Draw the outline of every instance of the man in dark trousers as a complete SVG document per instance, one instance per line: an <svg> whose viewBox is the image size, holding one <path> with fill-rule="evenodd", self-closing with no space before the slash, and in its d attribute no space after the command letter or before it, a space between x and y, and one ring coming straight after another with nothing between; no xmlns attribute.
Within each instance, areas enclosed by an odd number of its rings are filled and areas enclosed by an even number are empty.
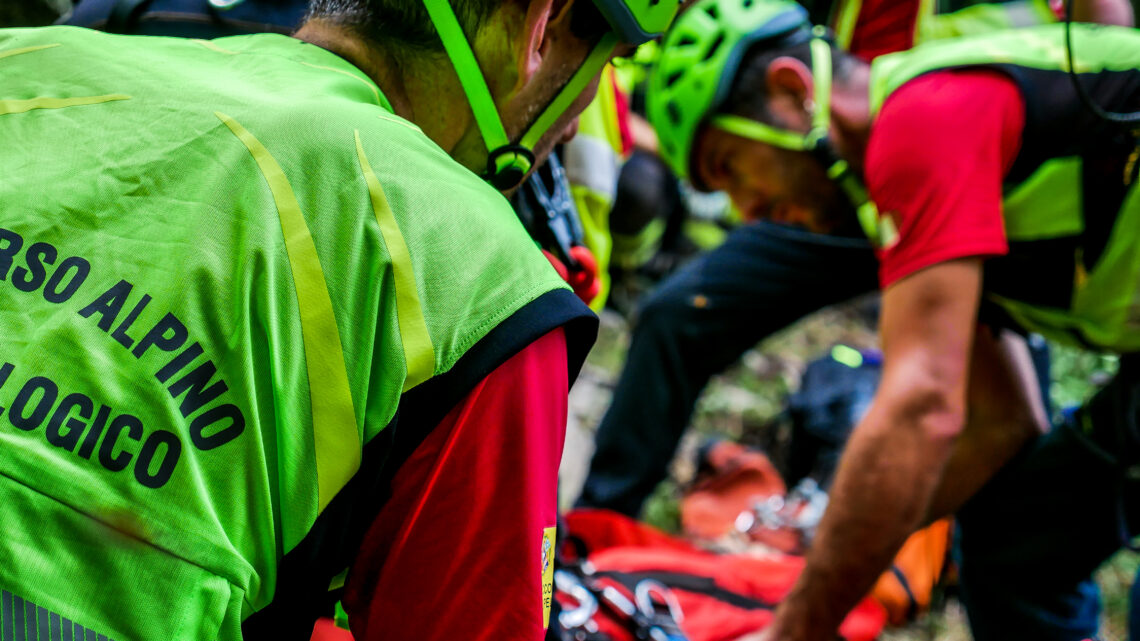
<svg viewBox="0 0 1140 641"><path fill-rule="evenodd" d="M672 166L706 189L724 189L747 215L825 231L856 223L876 249L882 298L883 379L871 409L855 429L838 469L828 509L800 580L760 640L830 639L845 612L863 595L915 526L963 507L963 584L976 639L1081 639L1095 633L1096 619L1081 591L1092 570L1120 546L1139 510L1128 470L1140 461L1137 370L1132 356L1140 347L1140 252L1134 236L1140 222L1140 193L1135 189L1137 144L1131 113L1140 107L1140 34L1125 28L1073 26L1070 46L1066 27L1054 25L927 45L866 64L836 50L791 2L710 0L693 7L671 34L649 90L649 114ZM1003 347L999 329L1009 327L1124 355L1120 374L1079 412L1032 445L1029 452L998 474L1046 425L1033 379ZM1001 316L978 318L982 299L996 304Z"/></svg>

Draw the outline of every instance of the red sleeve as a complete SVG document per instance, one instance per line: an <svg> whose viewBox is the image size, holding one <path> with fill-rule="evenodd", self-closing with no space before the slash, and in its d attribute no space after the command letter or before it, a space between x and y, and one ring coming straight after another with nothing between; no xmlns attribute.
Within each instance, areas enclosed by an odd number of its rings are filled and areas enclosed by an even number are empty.
<svg viewBox="0 0 1140 641"><path fill-rule="evenodd" d="M563 329L556 329L512 357L479 383L428 436L394 477L391 497L371 527L349 575L343 599L356 641L542 640L543 636L543 531L557 525L557 475L565 431L568 383L566 345Z"/></svg>
<svg viewBox="0 0 1140 641"><path fill-rule="evenodd" d="M996 71L968 70L930 73L907 83L889 97L872 127L866 155L865 174L868 190L883 216L892 216L899 233L898 243L880 252L880 284L884 288L907 275L934 264L962 257L1003 255L1008 252L1002 213L1002 182L1018 152L1024 120L1024 104L1019 90L1012 80Z"/></svg>

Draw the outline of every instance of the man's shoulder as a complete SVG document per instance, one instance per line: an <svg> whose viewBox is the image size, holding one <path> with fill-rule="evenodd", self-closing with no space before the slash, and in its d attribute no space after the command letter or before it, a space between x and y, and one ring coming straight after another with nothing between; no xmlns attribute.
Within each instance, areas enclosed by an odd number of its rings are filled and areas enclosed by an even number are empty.
<svg viewBox="0 0 1140 641"><path fill-rule="evenodd" d="M1001 204L1003 175L1017 153L1022 128L1022 99L1016 86L1006 75L990 70L967 69L942 71L921 75L905 84L888 98L872 129L867 148L864 175L871 198L892 219L898 230L898 243L881 253L881 283L886 286L929 265L965 256L999 255L1005 252Z"/></svg>
<svg viewBox="0 0 1140 641"><path fill-rule="evenodd" d="M1005 129L1018 130L1023 121L1022 97L1016 82L1003 72L988 68L941 69L920 75L906 82L888 96L873 122L869 138L866 162L867 172L873 174L884 167L914 167L917 159L929 159L933 163L942 164L953 159L946 156L948 148L959 154L971 140L982 144Z"/></svg>
<svg viewBox="0 0 1140 641"><path fill-rule="evenodd" d="M432 226L435 234L454 234L466 236L479 232L473 226L490 230L506 235L505 241L517 236L518 240L530 242L506 198L471 170L458 163L415 125L387 111L372 113L362 122L353 124L351 153L360 172L371 173L382 187L387 201L400 218L407 218L410 224L426 223Z"/></svg>

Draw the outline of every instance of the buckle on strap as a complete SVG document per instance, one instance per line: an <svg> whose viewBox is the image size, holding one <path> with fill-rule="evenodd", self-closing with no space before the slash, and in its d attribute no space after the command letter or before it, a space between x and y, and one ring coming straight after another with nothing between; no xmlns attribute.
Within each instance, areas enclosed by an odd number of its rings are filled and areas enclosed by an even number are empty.
<svg viewBox="0 0 1140 641"><path fill-rule="evenodd" d="M507 191L519 187L522 183L535 162L535 155L529 148L516 144L507 144L499 147L489 152L486 168L483 178L500 191Z"/></svg>

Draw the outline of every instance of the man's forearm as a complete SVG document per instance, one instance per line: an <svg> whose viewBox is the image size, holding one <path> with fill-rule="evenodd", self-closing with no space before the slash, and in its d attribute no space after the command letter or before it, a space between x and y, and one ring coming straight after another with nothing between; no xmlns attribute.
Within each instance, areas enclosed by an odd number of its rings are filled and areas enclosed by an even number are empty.
<svg viewBox="0 0 1140 641"><path fill-rule="evenodd" d="M780 639L826 639L850 609L869 589L893 558L899 546L917 526L953 512L993 476L1030 439L1047 426L1033 365L1024 340L1006 333L1000 339L982 327L973 340L966 398L969 414L962 432L956 435L964 419L937 402L925 404L909 385L900 390L897 380L918 383L916 377L904 375L882 386L887 390L852 436L832 491L832 502L808 559L808 567L779 617Z"/></svg>
<svg viewBox="0 0 1140 641"><path fill-rule="evenodd" d="M764 638L780 641L825 641L832 638L847 612L862 598L927 512L965 419L968 378L981 280L981 260L963 259L938 264L899 281L884 292L881 321L885 360L884 374L870 411L854 430L844 453L831 492L831 501L808 556L806 568Z"/></svg>
<svg viewBox="0 0 1140 641"><path fill-rule="evenodd" d="M928 523L953 513L989 481L998 470L1033 438L1045 432L1048 424L1033 362L1025 339L1011 332L1002 332L998 338L987 327L979 329L974 341L967 396L968 415L963 433L958 437L924 521Z"/></svg>
<svg viewBox="0 0 1140 641"><path fill-rule="evenodd" d="M808 557L805 571L778 614L780 639L797 640L830 639L846 614L869 590L925 514L950 451L951 438L931 438L929 428L921 422L942 419L929 414L912 417L912 425L901 425L892 420L890 411L872 409L850 439L831 493L831 503Z"/></svg>

